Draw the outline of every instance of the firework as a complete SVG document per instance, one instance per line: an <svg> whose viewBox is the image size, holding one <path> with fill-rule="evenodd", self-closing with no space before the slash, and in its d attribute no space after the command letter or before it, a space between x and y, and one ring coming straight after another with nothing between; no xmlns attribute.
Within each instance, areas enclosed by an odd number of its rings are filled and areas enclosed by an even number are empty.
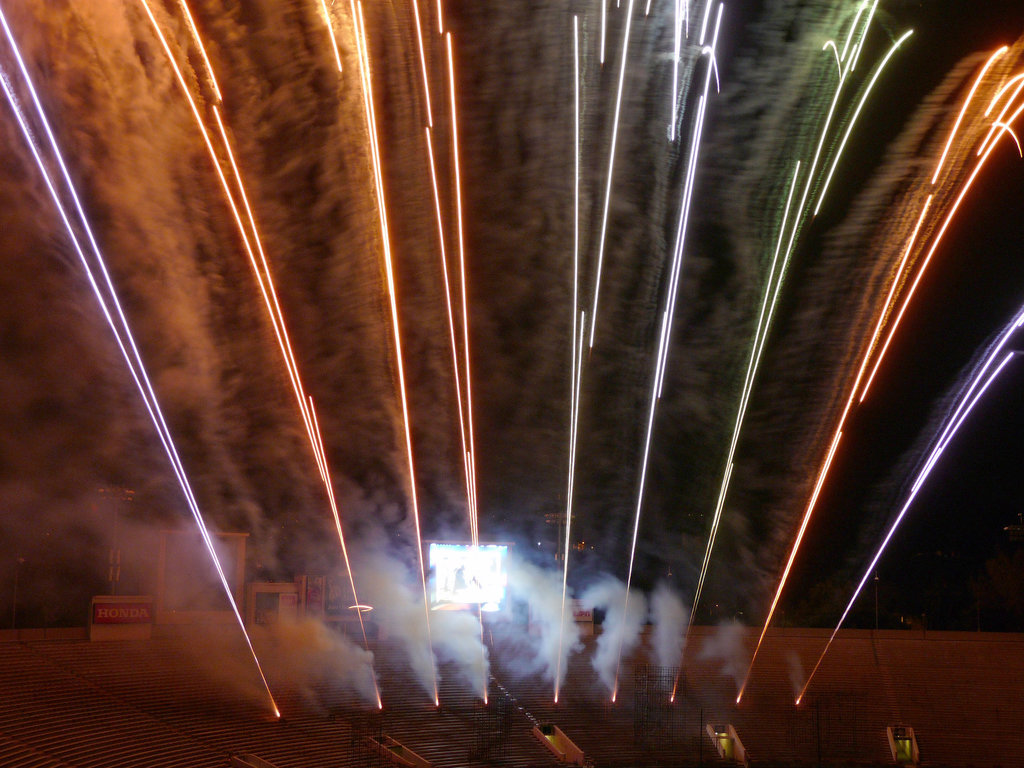
<svg viewBox="0 0 1024 768"><path fill-rule="evenodd" d="M829 137L835 139L832 132L850 86L855 68L873 20L878 2L861 2L849 26L841 49L834 40L827 41L821 50L832 52L837 63L838 79L828 110L822 122L814 153L806 166L797 161L791 182L769 271L741 394L715 511L690 616L691 626L700 598L735 464L734 458L750 398L788 267L799 234L811 214L808 203L812 190L820 183L819 168ZM845 136L849 136L866 98L878 77L894 53L910 35L908 30L893 44L877 66L863 97L847 121ZM802 190L794 207L794 193L802 174L803 179ZM837 164L845 144L845 137L833 158L833 167ZM832 440L831 452L838 443L838 436ZM818 488L825 477L819 475Z"/></svg>
<svg viewBox="0 0 1024 768"><path fill-rule="evenodd" d="M473 420L473 410L468 300L468 290L466 272L465 243L463 221L461 177L453 47L451 33L447 32L446 38L452 129L452 161L454 174L459 252L459 265L463 330L463 342L465 374L466 408L466 430L469 436L470 497L469 504L471 523L471 537L474 544L479 543L478 513L475 473L475 442Z"/></svg>
<svg viewBox="0 0 1024 768"><path fill-rule="evenodd" d="M343 72L343 68L339 50L331 16L326 4L326 0L320 0L321 8L323 12L328 34L330 40L336 63L339 73Z"/></svg>
<svg viewBox="0 0 1024 768"><path fill-rule="evenodd" d="M471 536L474 529L472 500L473 496L472 483L473 485L472 458L467 448L466 421L463 408L462 386L451 291L437 178L436 166L431 135L431 130L428 126L425 130L439 238L439 244L446 303L458 413L466 489L467 508L470 519Z"/></svg>
<svg viewBox="0 0 1024 768"><path fill-rule="evenodd" d="M207 151L218 177L257 282L277 340L322 481L338 535L348 578L356 603L358 595L345 541L338 508L318 426L311 406L312 398L307 399L264 249L256 222L226 128L216 105L213 110L224 153L227 157L249 226L247 230L207 128L174 55L146 0L141 0L152 26L160 41L181 90L189 105L196 125L202 134ZM357 613L365 647L369 647L362 615ZM202 48L196 27L191 23L191 30ZM383 705L374 681L378 707ZM212 67L207 60L211 79L216 82ZM253 249L253 243L259 255L258 261Z"/></svg>
<svg viewBox="0 0 1024 768"><path fill-rule="evenodd" d="M242 618L185 470L119 300L104 259L36 91L4 14L0 8L0 22L29 92L38 118L44 129L53 157L60 168L68 193L71 197L81 226L86 234L95 264L103 278L101 286L68 216L64 205L35 143L31 130L5 73L0 72L0 83L74 247L86 272L88 279L158 434L189 507L227 598L252 656L275 716L280 718L280 713Z"/></svg>
<svg viewBox="0 0 1024 768"><path fill-rule="evenodd" d="M422 77L424 86L425 100L428 127L433 127L433 123L429 82L427 74L426 57L418 5L418 0L410 0L413 10L418 46Z"/></svg>
<svg viewBox="0 0 1024 768"><path fill-rule="evenodd" d="M584 314L577 325L579 276L579 178L580 174L579 65L579 31L578 16L573 16L574 91L574 182L573 288L571 357L569 463L566 509L565 541L563 555L562 605L560 616L558 651L554 684L554 703L558 702L560 683L569 557L575 468L578 403L578 380L582 372L582 343ZM576 351L577 335L580 340L580 351Z"/></svg>
<svg viewBox="0 0 1024 768"><path fill-rule="evenodd" d="M839 421L832 447L821 469L784 571L777 588L737 700L741 698L760 648L796 556L808 523L815 507L821 485L827 475L835 448L872 354L875 350L883 322L890 314L891 305L926 215L932 205L933 195L929 193L908 243L885 304L879 314L879 321L868 344L858 372L851 387L850 395ZM1019 90L1006 103L1000 115L994 120L988 134L979 151L983 155L961 187L954 202L931 241L925 256L882 345L858 399L863 401L918 286L948 227L996 144L987 137L1011 132L1010 126L1024 108L1020 107L1008 118L1004 120ZM995 60L1006 51L1002 47L990 57L970 90L940 157L932 181L933 186L948 155L951 144L981 81ZM986 118L1014 81L1012 78L1000 88L984 113Z"/></svg>
<svg viewBox="0 0 1024 768"><path fill-rule="evenodd" d="M627 59L633 8L633 0L629 0L626 12L626 25L624 33L611 141L609 152L608 168L599 241L593 304L591 314L591 324L588 347L593 348L595 331L597 324L597 309L600 290L609 208L614 171L616 148Z"/></svg>
<svg viewBox="0 0 1024 768"><path fill-rule="evenodd" d="M699 99L695 128L691 143L680 209L679 220L666 294L666 308L663 314L658 352L656 358L645 441L642 454L641 467L624 601L623 616L628 615L629 590L633 573L637 539L646 483L649 456L656 412L666 366L673 317L683 262L683 252L696 176L696 172L710 86L724 5L719 3L712 38L707 50L708 56L703 93ZM617 656L614 688L612 694L612 702L616 698L618 686L618 675L622 652L622 638L620 638Z"/></svg>
<svg viewBox="0 0 1024 768"><path fill-rule="evenodd" d="M796 705L800 704L831 645L870 576L874 571L886 548L939 459L971 412L1006 366L1018 353L1005 351L1007 344L1024 322L1024 309L1022 309L1001 334L986 356L983 362L971 376L968 384L957 400L957 404L947 416L943 426L913 484L910 492L900 511L892 523L854 591L836 626L796 699Z"/></svg>
<svg viewBox="0 0 1024 768"><path fill-rule="evenodd" d="M412 443L410 419L406 389L398 308L391 249L387 210L379 148L379 142L373 98L373 88L361 1L353 6L353 16L356 21L356 39L359 56L361 81L375 183L377 205L391 314L393 337L396 353L396 363L403 417L407 459L410 478L410 493L416 537L418 563L421 580L427 636L430 644L430 622L417 491L415 465ZM433 696L435 705L439 705L436 667L433 671Z"/></svg>

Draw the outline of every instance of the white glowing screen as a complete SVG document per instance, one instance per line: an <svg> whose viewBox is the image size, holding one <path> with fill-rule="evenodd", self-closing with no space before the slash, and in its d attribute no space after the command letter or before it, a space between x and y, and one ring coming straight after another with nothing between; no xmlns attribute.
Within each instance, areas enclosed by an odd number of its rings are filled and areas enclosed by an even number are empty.
<svg viewBox="0 0 1024 768"><path fill-rule="evenodd" d="M501 611L504 607L508 578L506 568L508 545L480 545L429 543L428 560L431 577L431 607L435 610L457 610L475 608L478 604L482 611L490 612Z"/></svg>

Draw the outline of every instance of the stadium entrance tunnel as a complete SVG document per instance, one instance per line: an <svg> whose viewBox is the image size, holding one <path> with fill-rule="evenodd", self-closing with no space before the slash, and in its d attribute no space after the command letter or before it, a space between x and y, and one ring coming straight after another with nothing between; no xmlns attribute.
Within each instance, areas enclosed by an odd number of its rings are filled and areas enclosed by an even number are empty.
<svg viewBox="0 0 1024 768"><path fill-rule="evenodd" d="M583 766L585 762L583 751L563 732L556 725L545 723L533 727L533 733L556 757L561 762Z"/></svg>
<svg viewBox="0 0 1024 768"><path fill-rule="evenodd" d="M901 725L887 727L888 742L893 759L896 763L916 765L920 762L919 751L913 727Z"/></svg>
<svg viewBox="0 0 1024 768"><path fill-rule="evenodd" d="M706 727L706 731L717 751L720 758L745 765L749 763L749 757L733 725L718 726L708 723Z"/></svg>

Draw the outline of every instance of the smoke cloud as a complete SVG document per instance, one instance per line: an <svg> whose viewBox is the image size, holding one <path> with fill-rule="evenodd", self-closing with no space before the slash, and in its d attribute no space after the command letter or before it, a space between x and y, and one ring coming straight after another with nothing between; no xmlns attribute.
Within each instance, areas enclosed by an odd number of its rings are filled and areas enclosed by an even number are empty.
<svg viewBox="0 0 1024 768"><path fill-rule="evenodd" d="M529 605L531 627L535 628L537 634L529 637L529 650L524 648L518 658L525 660L530 668L536 669L548 680L555 682L556 671L560 670L558 685L564 683L570 655L583 647L579 644L580 631L573 617L571 589L567 592L565 609L563 614L562 593L562 572L555 569L546 570L519 558L509 558L509 589L513 597Z"/></svg>
<svg viewBox="0 0 1024 768"><path fill-rule="evenodd" d="M307 618L296 622L280 622L258 633L254 642L258 642L261 657L273 677L288 681L289 687L297 687L310 704L318 704L317 687L327 684L355 691L366 704L376 705L375 674L373 670L374 653L360 647L347 637L340 635L319 621Z"/></svg>
<svg viewBox="0 0 1024 768"><path fill-rule="evenodd" d="M404 650L409 664L418 681L428 695L433 696L436 665L431 646L421 589L413 581L405 564L381 553L371 557L358 569L359 577L358 585L360 600L373 606L373 619L389 636L397 639Z"/></svg>
<svg viewBox="0 0 1024 768"><path fill-rule="evenodd" d="M786 655L787 669L789 681L792 687L794 696L798 696L806 680L802 663L798 654L795 651L789 650Z"/></svg>
<svg viewBox="0 0 1024 768"><path fill-rule="evenodd" d="M687 624L689 613L680 596L665 582L660 582L651 596L651 615L653 626L652 640L657 664L664 667L673 667L681 665Z"/></svg>
<svg viewBox="0 0 1024 768"><path fill-rule="evenodd" d="M739 622L733 621L726 623L720 624L713 635L706 640L700 649L699 658L703 660L717 660L721 662L720 673L734 679L738 692L746 671L749 656L745 649L744 642L746 630Z"/></svg>
<svg viewBox="0 0 1024 768"><path fill-rule="evenodd" d="M423 689L433 698L435 675L439 676L438 662L451 662L466 685L482 695L489 673L488 652L482 641L480 622L475 613L435 611L430 613L428 627L421 582L405 562L387 554L375 553L360 561L356 566L360 598L374 607L372 618L390 637L396 639L404 649L409 665Z"/></svg>
<svg viewBox="0 0 1024 768"><path fill-rule="evenodd" d="M597 647L591 662L600 680L609 691L615 691L618 670L621 660L626 658L638 644L642 627L647 614L646 600L643 594L630 589L627 607L625 584L613 577L608 576L583 591L581 598L585 605L605 610L603 630L597 640Z"/></svg>

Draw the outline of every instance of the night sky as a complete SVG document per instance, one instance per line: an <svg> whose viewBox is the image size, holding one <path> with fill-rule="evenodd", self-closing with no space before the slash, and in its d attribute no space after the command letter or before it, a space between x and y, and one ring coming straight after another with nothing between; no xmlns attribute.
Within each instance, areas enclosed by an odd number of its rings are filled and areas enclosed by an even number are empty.
<svg viewBox="0 0 1024 768"><path fill-rule="evenodd" d="M340 557L319 477L259 294L205 148L139 0L99 0L85 4L34 0L3 6L80 191L204 514L216 529L248 531L253 571L267 578L335 570ZM552 565L557 531L544 517L566 508L572 339L573 161L572 15L581 15L581 307L592 299L626 5L609 9L606 64L600 65L597 3L446 3L456 62L481 538L508 542ZM410 561L415 543L393 341L349 4L332 7L344 71L338 74L319 2L312 0L195 0L190 3L224 94L223 111L251 199L307 392L315 399L347 536L357 552L382 549ZM991 50L1024 35L1024 12L1014 3L881 1L863 52L865 72L906 28L915 33L892 60L858 122L819 216L800 229L742 434L699 618L761 620L778 578L916 208L908 206L974 75ZM0 616L18 571L31 621L78 621L87 595L104 589L107 545L144 552L155 529L191 524L180 491L7 102L0 108L0 424ZM768 0L725 8L717 60L722 92L710 95L664 392L659 404L638 541L636 583L646 590L665 578L686 599L692 596L718 494L760 302L794 163L808 160L835 81L835 63L823 44L848 29L859 2ZM852 415L781 608L780 620L828 624L837 618L972 361L1024 302L1023 164L1005 135L945 239L863 408ZM626 575L660 317L694 118L707 64L694 39L705 4L696 2L682 58L681 141L669 143L673 3L654 0L649 17L637 2L625 81L595 346L587 357L582 389L573 540L586 542L569 575L580 589L598 574ZM423 129L426 111L411 5L366 6L424 537L468 540L460 442L437 231ZM1017 521L1021 486L1024 360L1014 362L942 460L878 572L887 621L928 612L931 623L973 629L978 612L971 586L991 557L1014 552L1002 528ZM436 5L423 3L448 258L457 254L444 40L436 34ZM176 1L151 3L211 126L213 93ZM27 113L31 104L5 39L0 63ZM988 604L993 628L1013 627L1006 612ZM131 503L97 489L131 488Z"/></svg>

